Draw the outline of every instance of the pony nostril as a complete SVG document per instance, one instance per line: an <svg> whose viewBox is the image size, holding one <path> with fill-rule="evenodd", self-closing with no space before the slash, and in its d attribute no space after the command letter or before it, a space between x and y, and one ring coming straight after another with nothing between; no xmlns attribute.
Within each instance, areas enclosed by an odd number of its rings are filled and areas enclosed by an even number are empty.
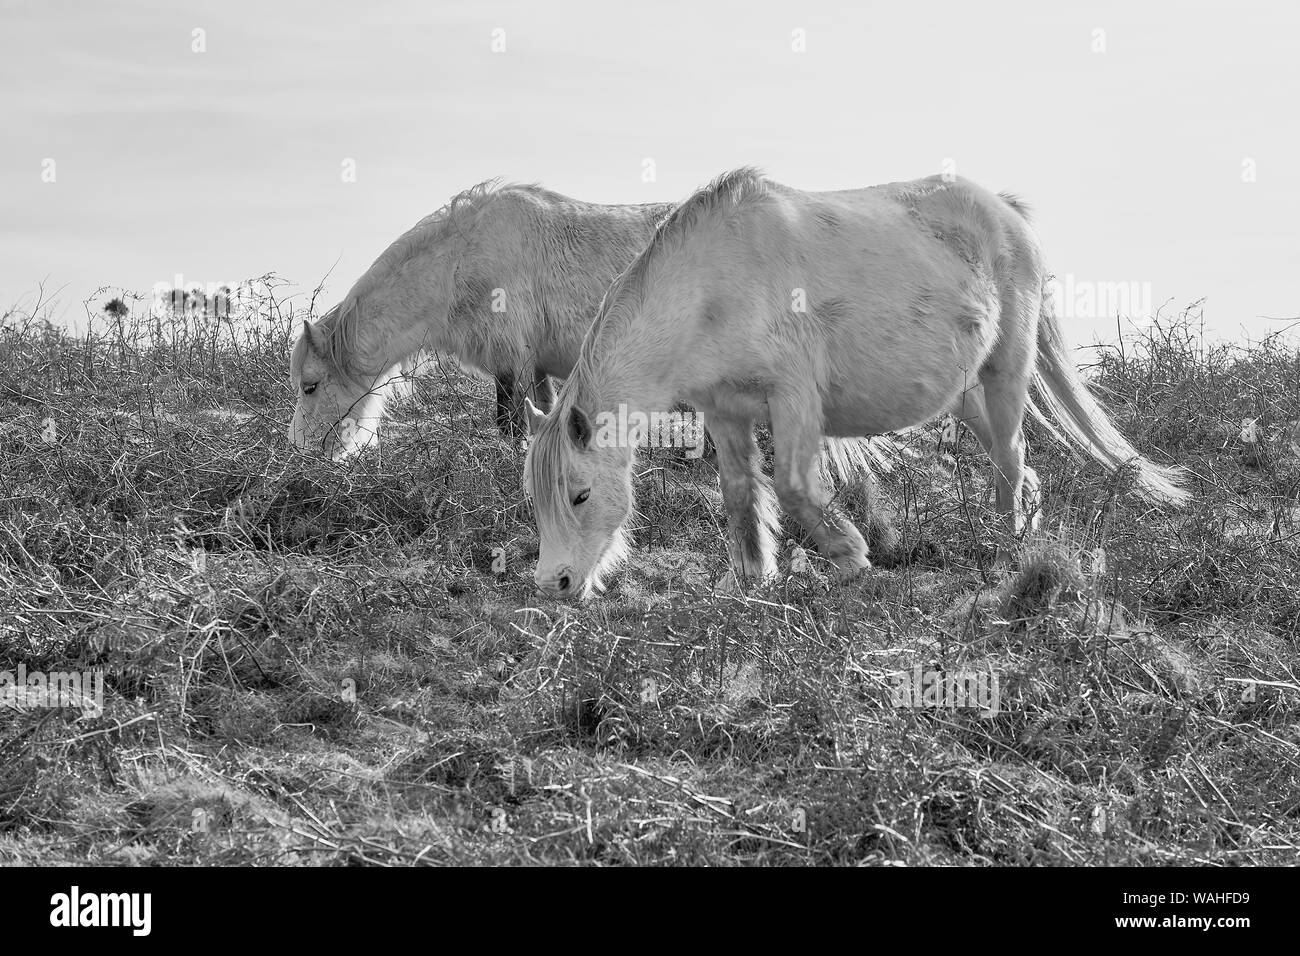
<svg viewBox="0 0 1300 956"><path fill-rule="evenodd" d="M558 583L560 592L567 592L569 589L571 581L569 575L566 574L561 576Z"/></svg>

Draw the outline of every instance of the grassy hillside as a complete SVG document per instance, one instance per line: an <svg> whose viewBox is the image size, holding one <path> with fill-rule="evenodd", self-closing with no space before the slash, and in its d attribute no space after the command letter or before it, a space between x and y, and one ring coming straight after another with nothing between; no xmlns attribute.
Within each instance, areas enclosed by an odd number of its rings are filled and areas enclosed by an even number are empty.
<svg viewBox="0 0 1300 956"><path fill-rule="evenodd" d="M104 713L33 706L19 694L0 707L0 863L290 864L594 863L1035 864L1295 863L1300 843L1300 464L1288 434L1300 415L1300 357L1273 342L1248 349L1205 346L1187 320L1101 354L1092 374L1124 431L1151 456L1189 468L1195 505L1167 514L1123 493L1125 480L1071 458L1031 425L1031 458L1043 481L1045 531L1021 544L1015 573L994 567L989 465L969 435L945 445L936 426L921 430L877 494L876 570L844 587L821 580L819 564L742 598L712 592L726 568L713 466L657 451L642 460L635 556L600 599L578 608L542 600L531 585L538 540L520 490L521 454L495 435L487 386L445 369L424 380L384 433L383 451L340 466L292 454L283 439L293 399L285 377L291 310L271 309L273 318L235 338L230 322L114 320L84 340L16 314L0 330L0 669L104 671ZM891 675L915 669L995 674L999 711L893 706ZM1258 419L1258 442L1240 440L1245 418Z"/></svg>

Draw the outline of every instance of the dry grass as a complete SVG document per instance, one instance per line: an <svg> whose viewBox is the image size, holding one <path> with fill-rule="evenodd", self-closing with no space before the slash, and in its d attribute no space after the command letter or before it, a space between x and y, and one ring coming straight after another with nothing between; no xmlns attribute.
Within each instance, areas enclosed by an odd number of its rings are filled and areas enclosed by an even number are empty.
<svg viewBox="0 0 1300 956"><path fill-rule="evenodd" d="M1284 432L1300 415L1300 358L1273 341L1248 349L1206 346L1185 321L1102 355L1096 374L1125 430L1143 447L1193 471L1197 504L1182 515L1147 509L1110 477L1030 435L1046 503L1046 532L1024 544L1014 574L996 567L987 464L967 436L952 453L926 431L878 496L896 534L877 534L879 570L844 587L802 572L749 597L717 596L710 587L725 572L716 478L709 465L657 452L643 463L635 557L602 600L578 609L542 601L530 584L538 541L519 492L520 454L494 434L487 387L450 374L425 381L385 434L384 450L341 468L289 453L282 439L292 400L284 373L292 311L281 307L255 335L219 323L154 326L125 316L87 340L11 314L0 333L0 670L104 670L104 714L47 708L0 709L0 862L314 864L567 863L1247 864L1295 862L1300 836L1300 677L1297 672L1299 465ZM997 674L1000 712L891 706L891 675L914 668ZM1259 418L1263 451L1245 449L1237 434L1242 418Z"/></svg>

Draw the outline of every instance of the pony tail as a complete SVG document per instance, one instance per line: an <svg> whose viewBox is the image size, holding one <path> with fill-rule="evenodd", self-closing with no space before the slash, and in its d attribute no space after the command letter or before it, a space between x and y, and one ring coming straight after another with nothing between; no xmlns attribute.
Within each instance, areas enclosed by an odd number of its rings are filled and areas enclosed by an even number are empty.
<svg viewBox="0 0 1300 956"><path fill-rule="evenodd" d="M1120 433L1107 413L1092 395L1073 363L1049 296L1044 295L1038 328L1038 355L1034 381L1038 401L1030 405L1031 412L1055 432L1056 437L1072 448L1085 453L1112 472L1127 467L1134 469L1137 488L1148 500L1176 506L1185 505L1191 496L1181 484L1187 473L1179 468L1159 465L1140 455L1128 440Z"/></svg>

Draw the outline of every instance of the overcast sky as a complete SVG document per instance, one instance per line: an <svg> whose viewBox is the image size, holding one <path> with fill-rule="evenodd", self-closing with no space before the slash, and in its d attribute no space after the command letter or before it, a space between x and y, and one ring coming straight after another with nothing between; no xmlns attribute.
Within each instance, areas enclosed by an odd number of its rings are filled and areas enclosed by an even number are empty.
<svg viewBox="0 0 1300 956"><path fill-rule="evenodd" d="M31 301L42 280L70 319L96 287L109 284L145 292L180 273L187 283L233 282L273 270L309 288L334 267L325 298L337 300L391 240L462 188L491 177L538 182L581 199L617 203L680 199L724 169L752 163L789 185L811 190L861 186L951 171L1029 199L1053 272L1072 281L1075 296L1099 284L1132 283L1136 319L1146 298L1175 310L1204 296L1206 323L1224 335L1261 335L1300 315L1300 61L1296 49L1300 9L1294 2L851 3L779 2L383 2L79 2L0 0L0 308ZM1114 329L1114 317L1078 298L1069 328L1077 342Z"/></svg>

